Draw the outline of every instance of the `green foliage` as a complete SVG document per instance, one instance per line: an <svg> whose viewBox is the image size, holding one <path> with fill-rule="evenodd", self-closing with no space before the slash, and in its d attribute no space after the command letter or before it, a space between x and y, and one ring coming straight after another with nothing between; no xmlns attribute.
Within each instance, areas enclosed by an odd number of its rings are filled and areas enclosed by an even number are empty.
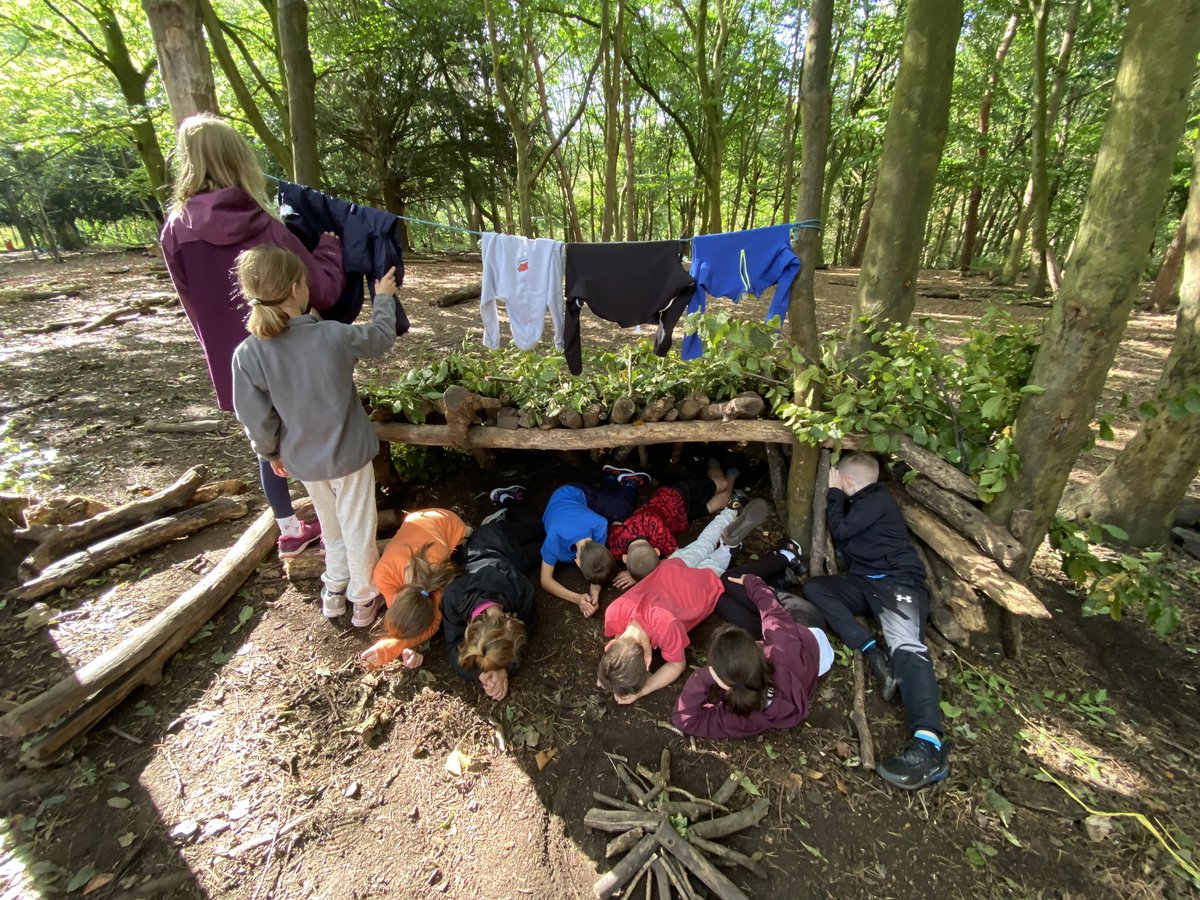
<svg viewBox="0 0 1200 900"><path fill-rule="evenodd" d="M428 484L434 484L445 479L460 476L464 469L474 465L469 455L460 451L425 446L391 443L391 450L393 463L399 475L405 480Z"/></svg>
<svg viewBox="0 0 1200 900"><path fill-rule="evenodd" d="M1107 615L1118 621L1128 608L1137 607L1142 609L1149 623L1162 635L1168 635L1178 627L1180 616L1179 608L1167 602L1171 594L1171 586L1160 570L1161 552L1145 552L1135 555L1103 549L1098 546L1106 539L1124 540L1129 536L1117 526L1075 522L1059 517L1049 530L1050 545L1059 553L1063 572L1074 582L1084 587L1086 596L1082 610L1084 615Z"/></svg>
<svg viewBox="0 0 1200 900"><path fill-rule="evenodd" d="M13 425L12 420L5 420L0 427L0 493L31 493L36 485L50 480L48 468L56 456L56 450L41 450L34 445L14 438L11 433Z"/></svg>

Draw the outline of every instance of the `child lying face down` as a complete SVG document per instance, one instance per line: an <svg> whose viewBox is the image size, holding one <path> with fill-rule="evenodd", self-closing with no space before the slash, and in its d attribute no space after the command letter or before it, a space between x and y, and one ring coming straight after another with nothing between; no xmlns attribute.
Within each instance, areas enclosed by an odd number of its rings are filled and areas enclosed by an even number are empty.
<svg viewBox="0 0 1200 900"><path fill-rule="evenodd" d="M722 510L695 540L656 567L648 576L610 604L605 613L605 636L611 637L599 666L597 686L613 693L615 702L627 705L673 682L685 671L685 650L689 643L688 632L712 613L725 588L720 576L729 565L732 550L766 519L768 508L764 500L751 501L740 514L732 509ZM664 663L654 674L649 672L654 648L661 650Z"/></svg>
<svg viewBox="0 0 1200 900"><path fill-rule="evenodd" d="M799 624L781 604L774 591L756 574L728 579L741 586L760 614L762 642L735 625L723 625L714 633L708 648L708 665L691 674L672 712L672 721L683 733L710 738L746 738L773 728L787 729L807 719L818 679L831 668L834 653L822 629Z"/></svg>

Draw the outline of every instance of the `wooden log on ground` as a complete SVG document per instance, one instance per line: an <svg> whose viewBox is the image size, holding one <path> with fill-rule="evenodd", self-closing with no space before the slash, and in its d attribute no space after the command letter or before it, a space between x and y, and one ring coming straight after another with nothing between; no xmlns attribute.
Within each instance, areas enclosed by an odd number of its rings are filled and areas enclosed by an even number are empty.
<svg viewBox="0 0 1200 900"><path fill-rule="evenodd" d="M203 484L192 494L187 503L192 506L207 502L222 496L233 496L243 494L249 490L249 486L244 480L234 478Z"/></svg>
<svg viewBox="0 0 1200 900"><path fill-rule="evenodd" d="M706 839L716 839L757 825L767 813L769 809L769 800L760 797L749 806L737 812L717 818L696 823L690 826L689 832Z"/></svg>
<svg viewBox="0 0 1200 900"><path fill-rule="evenodd" d="M768 873L762 865L746 855L725 846L694 835L689 832L687 838L689 843L711 856L717 857L731 864L744 868L760 878L768 879Z"/></svg>
<svg viewBox="0 0 1200 900"><path fill-rule="evenodd" d="M482 293L482 281L469 284L439 296L435 301L435 305L440 308L446 308L473 299L480 298Z"/></svg>
<svg viewBox="0 0 1200 900"><path fill-rule="evenodd" d="M88 698L120 680L150 657L159 658L158 651L171 647L168 657L184 645L236 592L275 545L278 531L272 511L268 509L261 514L211 571L148 622L138 627L117 645L63 679L48 690L30 699L0 718L0 736L24 737L58 718L79 708Z"/></svg>
<svg viewBox="0 0 1200 900"><path fill-rule="evenodd" d="M747 895L679 835L669 823L665 823L652 835L659 843L697 877L721 900L748 900Z"/></svg>
<svg viewBox="0 0 1200 900"><path fill-rule="evenodd" d="M292 583L319 579L324 572L325 566L325 555L319 546L310 546L300 554L283 560L283 566L284 576ZM378 553L382 554L389 540L377 540Z"/></svg>
<svg viewBox="0 0 1200 900"><path fill-rule="evenodd" d="M852 663L853 685L853 707L850 718L859 738L859 755L861 766L868 771L873 771L875 767L875 756L873 742L865 709L865 675L862 654L854 653Z"/></svg>
<svg viewBox="0 0 1200 900"><path fill-rule="evenodd" d="M958 494L941 488L924 477L918 477L905 486L905 490L920 503L939 515L963 535L970 539L988 555L1007 569L1011 568L1024 557L1023 547L1004 526L994 522L981 510Z"/></svg>
<svg viewBox="0 0 1200 900"><path fill-rule="evenodd" d="M740 777L731 773L730 775L713 794L711 798L714 804L725 806L734 795L741 784Z"/></svg>
<svg viewBox="0 0 1200 900"><path fill-rule="evenodd" d="M1039 618L1050 618L1050 612L1031 591L938 518L902 491L896 491L895 495L909 528L919 537L964 580L972 587L981 591L1003 608L1015 614Z"/></svg>
<svg viewBox="0 0 1200 900"><path fill-rule="evenodd" d="M206 419L187 422L181 422L149 421L145 423L144 428L148 433L167 433L190 434L212 433L221 431L224 423L219 419Z"/></svg>
<svg viewBox="0 0 1200 900"><path fill-rule="evenodd" d="M667 422L639 425L612 424L579 430L560 429L549 433L532 430L515 431L505 427L502 419L499 427L472 426L467 432L465 448L549 450L587 450L598 447L620 447L682 442L736 442L790 443L793 433L785 423L771 420ZM447 426L420 426L395 422L375 423L376 431L381 440L428 446L453 446Z"/></svg>
<svg viewBox="0 0 1200 900"><path fill-rule="evenodd" d="M621 890L649 859L660 845L655 834L645 834L617 865L594 883L593 890L598 900L604 900Z"/></svg>
<svg viewBox="0 0 1200 900"><path fill-rule="evenodd" d="M820 453L812 501L812 541L810 549L810 571L813 576L822 576L829 574L827 550L828 527L827 516L828 481L831 464L831 451L823 448Z"/></svg>
<svg viewBox="0 0 1200 900"><path fill-rule="evenodd" d="M174 301L174 295L161 295L154 297L149 297L134 303L111 310L79 328L78 333L90 333L112 324L116 324L121 319L131 316L139 316L153 311L154 307L166 305Z"/></svg>
<svg viewBox="0 0 1200 900"><path fill-rule="evenodd" d="M913 543L923 555L922 559L930 576L928 581L931 595L931 611L934 605L939 604L949 610L959 625L968 633L983 633L989 629L983 606L983 602L979 595L951 569L949 565L918 539Z"/></svg>
<svg viewBox="0 0 1200 900"><path fill-rule="evenodd" d="M570 407L563 407L556 412L555 418L560 426L567 428L574 429L582 428L584 423L582 414Z"/></svg>
<svg viewBox="0 0 1200 900"><path fill-rule="evenodd" d="M446 389L438 406L445 416L452 447L465 448L468 429L476 423L478 413L482 410L499 410L502 405L500 399L484 397L470 392L454 384Z"/></svg>
<svg viewBox="0 0 1200 900"><path fill-rule="evenodd" d="M606 845L605 854L606 859L625 853L638 843L646 833L641 827L635 827L615 838Z"/></svg>
<svg viewBox="0 0 1200 900"><path fill-rule="evenodd" d="M977 499L978 495L977 486L972 479L935 453L917 445L907 434L899 436L899 447L895 455L906 463L913 469L927 477L941 487L959 494L971 500Z"/></svg>
<svg viewBox="0 0 1200 900"><path fill-rule="evenodd" d="M41 526L17 532L16 536L23 539L38 539L40 543L21 564L20 571L27 579L41 572L53 561L89 543L112 535L186 505L208 476L208 469L202 465L190 469L170 486L147 497L101 512L90 518L64 526Z"/></svg>
<svg viewBox="0 0 1200 900"><path fill-rule="evenodd" d="M662 859L658 857L652 859L651 863L651 867L654 873L658 894L658 900L670 900L671 896L672 888L670 876Z"/></svg>
<svg viewBox="0 0 1200 900"><path fill-rule="evenodd" d="M247 502L240 499L224 497L153 521L127 532L109 538L64 558L49 566L37 577L8 592L9 598L19 600L35 600L64 587L71 587L119 562L178 538L186 536L214 524L243 516L248 512Z"/></svg>
<svg viewBox="0 0 1200 900"><path fill-rule="evenodd" d="M649 812L636 813L623 810L608 810L592 808L585 814L584 821L585 826L597 830L609 832L622 832L632 828L642 828L647 831L652 831L664 820L663 816ZM0 726L3 726L4 719L0 719Z"/></svg>

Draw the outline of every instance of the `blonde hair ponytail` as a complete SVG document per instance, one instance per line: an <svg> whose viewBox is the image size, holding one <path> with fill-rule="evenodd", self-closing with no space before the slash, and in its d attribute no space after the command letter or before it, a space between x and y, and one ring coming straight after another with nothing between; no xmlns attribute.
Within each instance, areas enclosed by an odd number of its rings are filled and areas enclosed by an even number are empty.
<svg viewBox="0 0 1200 900"><path fill-rule="evenodd" d="M201 113L187 118L179 126L172 155L177 167L170 210L172 214L181 212L190 198L196 195L235 186L243 190L270 215L278 217L266 200L266 179L258 159L245 139L227 122L211 114Z"/></svg>
<svg viewBox="0 0 1200 900"><path fill-rule="evenodd" d="M511 614L507 613L499 616L482 616L469 624L458 652L459 665L466 670L487 672L507 669L519 656L526 642L526 628L523 622Z"/></svg>
<svg viewBox="0 0 1200 900"><path fill-rule="evenodd" d="M286 329L289 316L280 307L291 297L294 286L308 275L301 260L289 250L271 245L262 245L238 254L236 265L236 275L243 296L251 307L246 328L251 334L263 339L274 337Z"/></svg>

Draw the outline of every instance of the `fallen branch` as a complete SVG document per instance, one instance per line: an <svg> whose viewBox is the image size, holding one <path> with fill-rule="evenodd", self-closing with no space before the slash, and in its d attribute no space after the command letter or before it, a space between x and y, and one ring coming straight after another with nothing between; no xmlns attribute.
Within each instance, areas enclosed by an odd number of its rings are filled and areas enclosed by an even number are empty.
<svg viewBox="0 0 1200 900"><path fill-rule="evenodd" d="M440 308L446 308L473 299L481 297L482 291L482 281L469 284L439 296L435 301L435 305Z"/></svg>
<svg viewBox="0 0 1200 900"><path fill-rule="evenodd" d="M944 489L925 478L919 477L905 485L905 490L922 505L939 515L964 536L971 540L993 559L1009 570L1024 557L1024 549L1007 528L993 521L981 510L958 494Z"/></svg>
<svg viewBox="0 0 1200 900"><path fill-rule="evenodd" d="M695 823L689 827L689 834L708 839L723 837L757 825L766 815L769 810L768 799L760 797L749 806L737 812L718 818Z"/></svg>
<svg viewBox="0 0 1200 900"><path fill-rule="evenodd" d="M855 652L852 663L853 685L853 707L850 718L859 737L859 756L862 767L872 772L875 767L874 746L865 709L865 673L861 654Z"/></svg>
<svg viewBox="0 0 1200 900"><path fill-rule="evenodd" d="M692 845L710 855L718 857L730 863L746 869L761 878L768 878L768 874L764 867L752 858L735 850L694 835L689 832L688 840Z"/></svg>
<svg viewBox="0 0 1200 900"><path fill-rule="evenodd" d="M941 487L959 494L970 500L975 500L978 496L977 486L972 479L935 453L917 445L908 435L899 434L899 446L895 455L906 463L913 469L922 474Z"/></svg>
<svg viewBox="0 0 1200 900"><path fill-rule="evenodd" d="M248 510L247 503L241 499L222 497L207 503L153 521L127 532L111 537L51 564L37 577L9 591L7 597L18 600L36 600L61 588L78 585L88 578L124 560L217 523L244 516Z"/></svg>
<svg viewBox="0 0 1200 900"><path fill-rule="evenodd" d="M40 544L21 563L20 572L30 578L45 569L51 561L91 542L117 533L136 523L143 523L164 513L185 506L207 477L209 471L203 466L197 466L190 469L172 485L147 497L101 512L90 518L64 526L37 526L16 532L18 538L39 540Z"/></svg>
<svg viewBox="0 0 1200 900"><path fill-rule="evenodd" d="M619 863L593 884L593 891L598 900L605 900L620 890L651 857L658 847L659 840L657 833L644 835ZM661 827L671 829L671 825L667 824Z"/></svg>
<svg viewBox="0 0 1200 900"><path fill-rule="evenodd" d="M810 553L810 571L813 576L823 576L831 573L828 567L827 546L828 531L827 516L828 483L831 464L831 452L827 449L821 449L819 458L812 502L812 539Z"/></svg>
<svg viewBox="0 0 1200 900"><path fill-rule="evenodd" d="M653 830L664 820L663 816L648 812L633 812L622 810L604 810L593 808L586 813L584 819L584 825L595 830L610 832L619 832L634 828L641 828L647 831ZM4 721L0 719L0 727Z"/></svg>
<svg viewBox="0 0 1200 900"><path fill-rule="evenodd" d="M221 431L224 423L219 419L207 419L178 423L159 421L150 421L144 424L144 428L148 433L173 433L190 434L209 433Z"/></svg>
<svg viewBox="0 0 1200 900"><path fill-rule="evenodd" d="M251 574L274 544L278 531L272 512L266 509L210 572L147 623L137 628L115 647L75 671L48 690L27 701L0 719L0 736L24 737L83 704L90 696L119 680L165 644L182 647L199 628L217 613Z"/></svg>
<svg viewBox="0 0 1200 900"><path fill-rule="evenodd" d="M706 885L721 900L748 900L747 895L679 835L669 823L664 823L654 835L658 842ZM763 798L762 803L767 803Z"/></svg>

